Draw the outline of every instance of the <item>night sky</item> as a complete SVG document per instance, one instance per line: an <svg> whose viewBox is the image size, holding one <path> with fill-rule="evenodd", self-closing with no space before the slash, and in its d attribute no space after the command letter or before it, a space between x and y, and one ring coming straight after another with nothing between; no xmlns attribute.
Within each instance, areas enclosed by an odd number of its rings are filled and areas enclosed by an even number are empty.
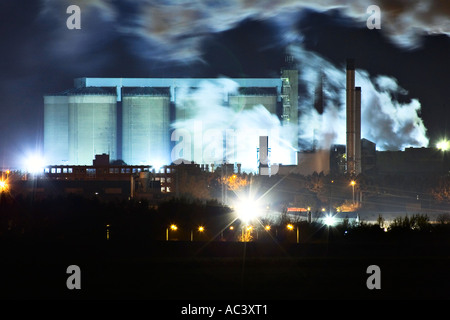
<svg viewBox="0 0 450 320"><path fill-rule="evenodd" d="M390 92L395 109L413 102L420 106L417 118L408 120L392 131L400 141L397 145L424 146L408 138L412 129L422 121L431 147L450 131L449 93L450 85L450 2L446 1L387 1L352 1L352 8L336 7L337 0L322 1L318 5L310 1L257 1L123 1L4 0L0 5L0 120L0 160L4 167L15 167L21 158L30 153L42 151L43 131L43 94L59 92L72 87L75 77L279 77L286 53L293 53L301 74L307 64L313 70L319 62L332 83L333 68L344 71L346 57L356 58L356 68L365 72L366 78L374 83L378 75L395 79L398 87ZM369 30L366 26L366 9L372 3L381 7L381 30ZM66 9L71 3L81 7L81 30L68 30ZM394 138L372 133L377 146ZM305 73L300 83L307 97L308 78ZM395 123L404 116L392 114ZM372 123L369 131L375 130L377 125ZM312 102L305 98L301 105ZM334 88L327 95L336 93Z"/></svg>

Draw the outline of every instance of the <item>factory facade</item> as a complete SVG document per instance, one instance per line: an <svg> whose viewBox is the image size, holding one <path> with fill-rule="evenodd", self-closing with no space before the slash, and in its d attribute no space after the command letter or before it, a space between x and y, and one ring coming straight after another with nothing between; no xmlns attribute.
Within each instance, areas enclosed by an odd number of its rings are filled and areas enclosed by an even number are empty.
<svg viewBox="0 0 450 320"><path fill-rule="evenodd" d="M177 121L191 119L197 110L195 105L186 94L202 86L205 82L220 86L223 79L155 78L77 78L74 82L74 88L55 94L44 95L44 154L48 165L90 165L97 154L108 154L111 160L122 160L129 165L150 165L158 167L169 165L175 160L171 154L174 144L171 134L173 131L172 124ZM282 123L296 124L298 120L298 70L284 70L280 78L246 78L230 79L239 86L237 90L223 88L223 105L234 110L242 110L252 108L256 105L262 105L272 114L276 114ZM194 156L192 151L191 155L182 159L202 163L202 159ZM296 139L291 142L294 149L298 144Z"/></svg>

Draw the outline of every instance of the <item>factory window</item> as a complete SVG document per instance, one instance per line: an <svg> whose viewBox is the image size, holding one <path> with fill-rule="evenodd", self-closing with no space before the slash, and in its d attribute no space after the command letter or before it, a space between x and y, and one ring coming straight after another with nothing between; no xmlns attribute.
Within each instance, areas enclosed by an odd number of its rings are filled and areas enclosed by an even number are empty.
<svg viewBox="0 0 450 320"><path fill-rule="evenodd" d="M61 168L56 168L56 173L60 174L61 172Z"/></svg>
<svg viewBox="0 0 450 320"><path fill-rule="evenodd" d="M87 168L86 171L87 174L90 175L95 175L96 173L96 169L94 168Z"/></svg>
<svg viewBox="0 0 450 320"><path fill-rule="evenodd" d="M169 176L166 180L167 183L170 183L171 182L171 178Z"/></svg>
<svg viewBox="0 0 450 320"><path fill-rule="evenodd" d="M52 174L56 173L56 168L51 168L51 172Z"/></svg>
<svg viewBox="0 0 450 320"><path fill-rule="evenodd" d="M170 187L166 187L166 191L169 192L171 192Z"/></svg>
<svg viewBox="0 0 450 320"><path fill-rule="evenodd" d="M44 168L44 172L46 173L50 173L50 168Z"/></svg>
<svg viewBox="0 0 450 320"><path fill-rule="evenodd" d="M69 168L67 169L69 174L73 173L73 168Z"/></svg>

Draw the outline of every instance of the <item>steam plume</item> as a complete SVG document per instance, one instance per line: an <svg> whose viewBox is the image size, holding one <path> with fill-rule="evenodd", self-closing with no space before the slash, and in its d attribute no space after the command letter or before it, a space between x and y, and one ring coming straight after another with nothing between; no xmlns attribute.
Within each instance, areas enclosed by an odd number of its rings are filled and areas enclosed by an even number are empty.
<svg viewBox="0 0 450 320"><path fill-rule="evenodd" d="M305 87L304 96L300 98L300 116L299 121L301 145L306 148L311 148L314 138L318 141L319 147L328 148L332 143L345 144L346 127L345 122L346 117L345 108L345 66L335 66L315 53L304 50L301 46L291 46L290 51L296 58L300 72L299 80ZM396 96L404 95L408 92L399 86L395 78L387 76L378 76L372 79L367 71L356 69L355 83L362 88L362 126L361 131L362 137L370 140L376 143L379 150L400 150L406 147L420 147L427 146L429 141L426 135L426 129L422 120L419 116L421 105L417 99L413 99L409 102L403 103L396 100ZM320 73L323 73L323 92L325 104L322 115L314 108L314 92L319 80Z"/></svg>

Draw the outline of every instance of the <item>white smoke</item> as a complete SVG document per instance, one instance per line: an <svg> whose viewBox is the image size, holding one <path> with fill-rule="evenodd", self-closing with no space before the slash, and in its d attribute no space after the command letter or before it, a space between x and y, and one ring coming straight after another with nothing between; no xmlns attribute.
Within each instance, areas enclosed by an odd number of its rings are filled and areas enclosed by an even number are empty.
<svg viewBox="0 0 450 320"><path fill-rule="evenodd" d="M223 78L213 83L205 80L196 88L177 91L177 110L178 118L173 124L174 132L171 140L176 142L171 155L173 162L179 162L183 159L200 163L220 165L225 161L229 163L240 163L242 170L249 172L255 172L258 166L257 148L259 147L259 136L269 136L270 158L271 163L277 163L290 164L296 151L292 146L293 132L292 128L288 126L283 126L277 116L269 112L266 107L260 104L241 110L235 110L228 106L223 92L236 93L239 85L230 79Z"/></svg>
<svg viewBox="0 0 450 320"><path fill-rule="evenodd" d="M136 31L152 43L169 48L177 48L179 52L168 50L169 59L173 53L182 55L184 59L199 59L201 51L201 44L205 35L230 29L240 22L248 18L264 20L268 19L283 20L296 18L290 13L306 8L322 11L338 8L351 18L360 23L361 27L366 27L366 21L370 15L366 11L369 6L376 5L380 8L382 25L380 30L396 44L406 48L413 48L419 46L421 35L437 33L450 35L450 2L439 0L430 0L426 1L418 0L403 1L375 0L346 1L340 0L293 0L271 1L228 0L230 1L174 1L142 2L142 12L139 16L139 25Z"/></svg>
<svg viewBox="0 0 450 320"><path fill-rule="evenodd" d="M293 25L299 14L291 14L305 8L325 12L332 9L338 9L359 24L362 28L366 28L366 21L370 15L366 11L369 6L376 5L380 8L381 18L381 32L396 44L406 48L413 48L419 46L422 35L433 34L443 34L450 35L450 2L442 0L411 0L407 1L373 0L346 1L342 0L282 0L278 1L268 0L255 1L249 0L199 1L186 0L182 1L162 0L158 1L138 0L134 1L82 0L42 0L42 11L48 19L49 13L58 20L58 25L66 25L62 22L67 18L64 10L69 5L79 5L82 11L82 19L101 19L110 22L109 26L119 33L135 36L137 40L135 44L144 56L150 54L152 59L176 60L182 62L192 61L201 59L203 42L209 35L234 28L237 24L249 18L259 20L271 20ZM96 17L88 15L91 9L95 9ZM68 37L65 33L60 36ZM288 32L284 36L291 36Z"/></svg>
<svg viewBox="0 0 450 320"><path fill-rule="evenodd" d="M290 46L290 53L298 60L299 82L305 84L305 95L299 98L300 117L299 122L300 131L299 135L301 143L304 147L311 147L316 139L320 148L329 148L331 144L346 144L346 120L345 97L346 73L344 65L337 67L315 53L304 50L301 46ZM376 143L379 150L400 150L406 147L426 147L429 141L426 135L426 129L419 115L421 106L416 98L404 104L396 100L397 96L404 95L408 92L399 86L395 78L388 76L377 76L372 79L367 71L357 69L355 75L355 86L361 87L362 94L361 101L361 136ZM323 80L323 94L325 103L322 115L314 107L314 92L318 85L321 75Z"/></svg>
<svg viewBox="0 0 450 320"><path fill-rule="evenodd" d="M302 36L294 26L298 15L292 13L305 8L324 11L338 8L366 28L367 10L368 5L378 5L381 10L381 31L398 44L408 47L416 46L422 34L438 33L450 35L450 2L437 0L419 1L362 0L358 1L326 0L313 1L305 0L259 1L239 0L217 1L148 1L144 0L111 2L104 0L43 0L42 16L48 19L54 18L61 28L55 28L53 43L48 49L59 53L58 58L71 62L71 52L93 48L100 40L107 41L117 33L136 36L139 52L153 59L176 60L188 63L201 58L203 41L211 34L231 29L248 18L279 22L284 35L283 41L299 40ZM332 143L345 143L345 67L334 65L312 52L308 52L297 45L292 52L299 64L300 76L299 83L306 86L306 94L300 98L300 139L306 145L316 139L323 148ZM356 85L362 87L362 136L377 143L379 149L402 149L408 146L426 146L428 141L423 123L419 116L420 102L414 99L407 103L399 103L395 97L406 93L391 76L379 76L372 79L365 70L356 70ZM227 126L223 119L232 119L238 116L222 108L206 108L199 101L199 115L204 125L216 128ZM82 29L76 32L70 32L65 28L66 8L70 3L81 6ZM324 111L321 115L314 109L313 93L320 75L320 69L326 80L324 84ZM273 117L261 108L261 115L252 110L247 117L246 111L239 115L254 127L254 119L258 119L269 128L282 126L272 123ZM97 65L103 60L106 65L109 60L98 57L94 59L90 56L85 63ZM114 30L100 28L100 22L92 23L93 18L105 22L105 26ZM66 64L78 69L80 64ZM241 129L245 126L237 119ZM211 98L203 101L217 101ZM209 90L208 95L215 90Z"/></svg>

